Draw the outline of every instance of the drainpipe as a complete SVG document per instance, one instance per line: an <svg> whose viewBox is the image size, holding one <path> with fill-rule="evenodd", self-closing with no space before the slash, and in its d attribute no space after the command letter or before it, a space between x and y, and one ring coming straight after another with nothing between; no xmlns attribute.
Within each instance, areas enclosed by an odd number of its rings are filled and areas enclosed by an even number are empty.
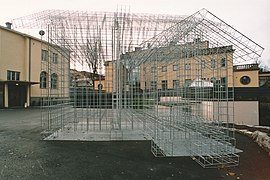
<svg viewBox="0 0 270 180"><path fill-rule="evenodd" d="M32 40L29 36L29 45L28 52L29 50L28 55L28 81L31 82L31 56L32 48L31 43L32 45ZM25 106L29 107L30 105L31 88L31 84L28 85L27 96L27 98L26 102L27 100L26 104L28 104Z"/></svg>

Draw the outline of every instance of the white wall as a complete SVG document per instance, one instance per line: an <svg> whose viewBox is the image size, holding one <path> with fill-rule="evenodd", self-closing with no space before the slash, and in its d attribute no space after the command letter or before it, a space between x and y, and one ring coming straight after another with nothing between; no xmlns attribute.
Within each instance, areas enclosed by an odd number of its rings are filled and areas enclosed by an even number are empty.
<svg viewBox="0 0 270 180"><path fill-rule="evenodd" d="M255 125L259 125L259 105L258 101L238 101L230 102L219 102L206 101L202 102L202 108L203 116L208 119L216 121L217 121L219 117L220 121L226 122L233 123L233 117L234 117L234 123L236 124ZM227 109L227 105L228 107L228 112ZM234 112L234 116L233 116L233 112Z"/></svg>
<svg viewBox="0 0 270 180"><path fill-rule="evenodd" d="M195 103L195 101L190 101L189 103L188 99L184 99L180 97L161 97L159 102L173 102L178 103L182 102L184 106L190 106L191 108L191 113L195 118L199 116L201 120L207 122L220 122L240 124L251 125L259 125L259 102L257 101L243 101L225 102L207 101L203 101L200 103Z"/></svg>

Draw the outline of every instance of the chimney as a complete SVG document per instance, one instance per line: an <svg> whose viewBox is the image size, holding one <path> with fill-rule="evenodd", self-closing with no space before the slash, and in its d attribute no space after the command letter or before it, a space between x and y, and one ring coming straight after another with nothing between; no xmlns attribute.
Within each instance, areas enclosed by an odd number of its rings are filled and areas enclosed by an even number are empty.
<svg viewBox="0 0 270 180"><path fill-rule="evenodd" d="M4 23L6 24L6 28L11 29L12 23L8 22Z"/></svg>

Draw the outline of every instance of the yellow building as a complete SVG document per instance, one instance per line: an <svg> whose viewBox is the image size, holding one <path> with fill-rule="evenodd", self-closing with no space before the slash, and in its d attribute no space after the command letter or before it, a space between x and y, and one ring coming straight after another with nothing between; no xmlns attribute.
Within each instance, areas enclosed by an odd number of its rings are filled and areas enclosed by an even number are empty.
<svg viewBox="0 0 270 180"><path fill-rule="evenodd" d="M227 81L229 87L233 87L233 73L232 69L233 65L233 50L231 46L221 47L215 48L211 48L204 46L200 46L200 48L195 48L196 52L192 52L190 54L184 53L179 53L171 59L167 61L162 59L158 59L151 64L147 63L141 65L140 78L141 85L141 89L159 89L163 90L172 89L176 89L180 87L187 87L191 85L195 80L199 81L202 85L202 81L209 84L218 82L224 85ZM178 48L177 51L181 50L181 48ZM164 53L162 51L158 53ZM169 54L172 54L171 50ZM192 54L196 53L196 55Z"/></svg>
<svg viewBox="0 0 270 180"><path fill-rule="evenodd" d="M103 90L104 90L108 92L117 92L118 90L121 91L127 91L126 86L129 83L128 78L128 72L123 63L119 62L119 64L117 64L117 61L111 62L113 61L107 61L104 63L105 69L105 80L103 83ZM121 68L118 68L119 67Z"/></svg>
<svg viewBox="0 0 270 180"><path fill-rule="evenodd" d="M70 69L70 83L71 87L87 87L92 89L94 85L94 87L95 90L99 90L100 87L102 91L105 87L104 84L105 77L104 75L96 74L94 75L93 73L86 71L78 71L74 69ZM93 83L93 78L94 80L94 84Z"/></svg>
<svg viewBox="0 0 270 180"><path fill-rule="evenodd" d="M269 88L270 72L263 72L261 68L259 68L259 64L255 64L247 64L234 66L234 87L238 88L251 87L256 88L254 87L259 87L268 86Z"/></svg>
<svg viewBox="0 0 270 180"><path fill-rule="evenodd" d="M268 102L270 101L270 92L269 94L270 88L270 71L264 71L258 66L260 65L256 63L254 64L250 64L238 65L233 67L234 77L234 83L235 99L238 100L258 100Z"/></svg>
<svg viewBox="0 0 270 180"><path fill-rule="evenodd" d="M233 87L233 50L232 46L209 48L209 41L197 41L191 42L181 45L174 45L174 44L156 49L146 49L142 50L138 48L135 51L126 53L121 56L120 61L121 67L124 66L125 61L133 61L142 59L140 54L149 54L146 62L142 62L139 67L133 78L130 77L130 73L135 73L127 68L118 68L123 78L119 81L116 80L116 63L108 62L105 63L105 82L110 88L106 89L110 92L116 86L116 82L121 82L123 88L129 83L130 86L132 80L139 82L141 90L166 90L189 86L196 80L207 82L208 84L215 83L225 84L228 83L228 87ZM151 50L156 52L151 54ZM125 73L128 77L124 77ZM115 64L114 68L112 64Z"/></svg>
<svg viewBox="0 0 270 180"><path fill-rule="evenodd" d="M143 49L137 48L132 52L128 52L122 55L120 59L120 67L124 67L124 63L128 64L128 61L139 61L143 58L147 58L147 61L140 63L136 81L139 82L141 90L171 90L183 87L192 87L192 85L200 83L210 87L216 84L223 86L227 84L231 92L232 87L237 88L243 88L260 87L269 82L270 74L269 72L262 72L258 64L233 65L233 55L234 51L233 46L224 46L211 48L208 41L195 41L180 45L173 44L168 46L154 49ZM105 64L105 82L107 92L112 92L116 88L117 76L117 63L107 62ZM130 77L131 70L127 68L119 68L120 73L122 76L121 81L121 86L125 91L130 90L126 86L130 85L132 80ZM143 56L147 53L147 57Z"/></svg>
<svg viewBox="0 0 270 180"><path fill-rule="evenodd" d="M0 26L0 60L1 64L0 69L0 108L17 107L27 107L33 105L39 105L42 97L46 97L50 94L57 99L65 98L69 97L69 53L66 49L51 45L39 39L23 33L13 30L9 27Z"/></svg>

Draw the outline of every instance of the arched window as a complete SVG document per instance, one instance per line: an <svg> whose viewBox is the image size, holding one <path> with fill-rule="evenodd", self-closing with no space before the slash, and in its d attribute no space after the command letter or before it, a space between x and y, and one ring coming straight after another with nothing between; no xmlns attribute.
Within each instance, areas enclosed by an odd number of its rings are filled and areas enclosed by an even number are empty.
<svg viewBox="0 0 270 180"><path fill-rule="evenodd" d="M48 76L46 72L44 71L43 70L40 74L40 88L47 88L47 79L48 81L47 76Z"/></svg>
<svg viewBox="0 0 270 180"><path fill-rule="evenodd" d="M57 89L58 79L58 77L56 73L53 73L51 76L51 89Z"/></svg>

